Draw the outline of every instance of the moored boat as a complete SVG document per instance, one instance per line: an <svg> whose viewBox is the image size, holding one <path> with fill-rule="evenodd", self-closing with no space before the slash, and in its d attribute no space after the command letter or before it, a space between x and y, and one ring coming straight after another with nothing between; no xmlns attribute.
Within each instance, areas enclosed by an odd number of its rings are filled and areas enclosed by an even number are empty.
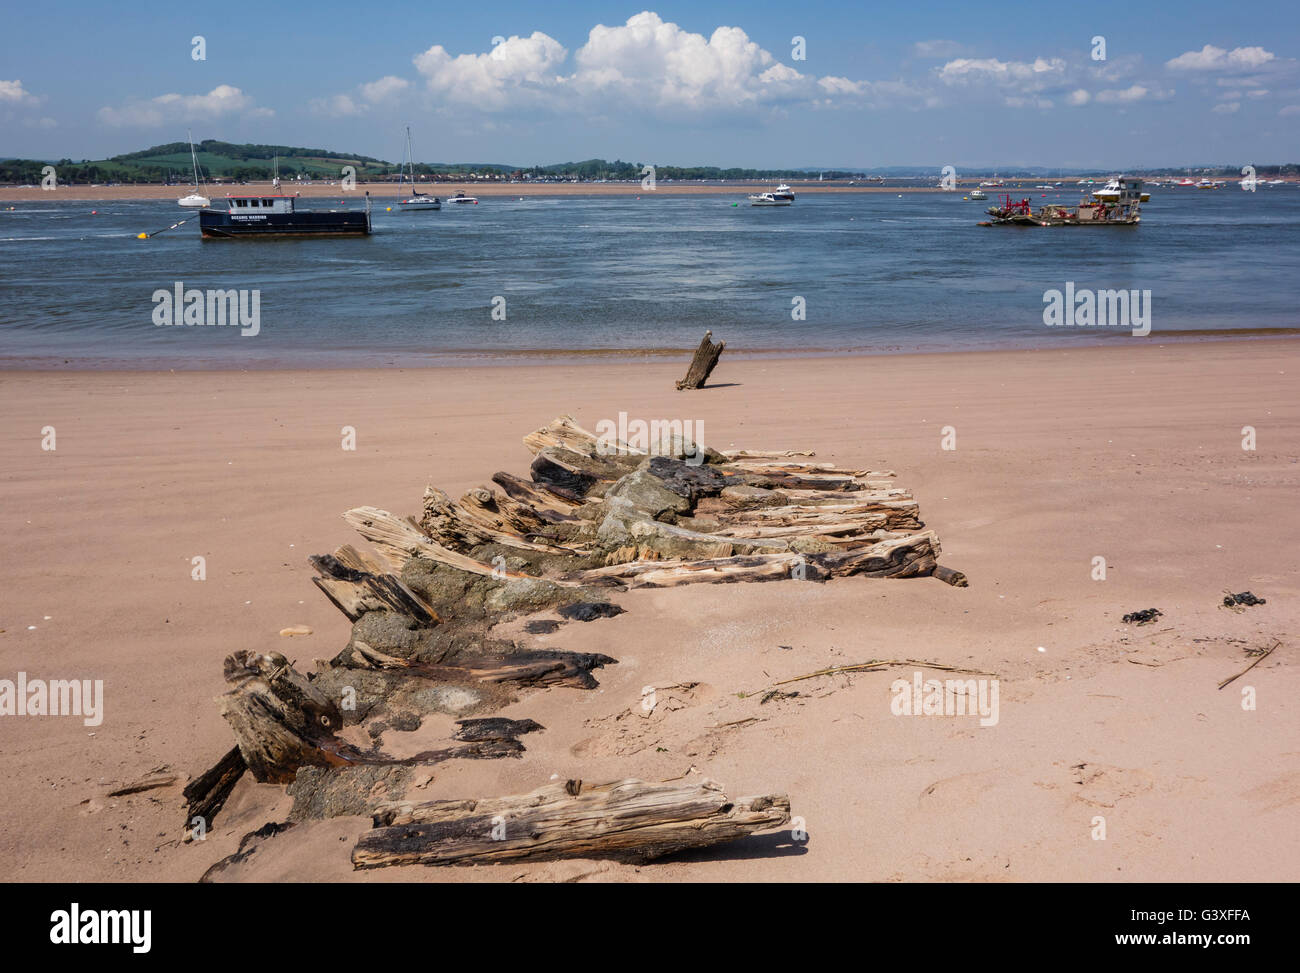
<svg viewBox="0 0 1300 973"><path fill-rule="evenodd" d="M411 138L410 127L406 126L406 158L399 177L399 191L398 208L402 211L431 211L440 210L441 202L437 196L423 193L416 189L413 168L413 154L411 148ZM410 169L410 176L412 184L412 195L403 199L400 195L408 164Z"/></svg>
<svg viewBox="0 0 1300 973"><path fill-rule="evenodd" d="M775 198L779 200L785 200L791 202L794 200L794 194L788 185L782 183L770 194Z"/></svg>
<svg viewBox="0 0 1300 973"><path fill-rule="evenodd" d="M1111 179L1102 189L1092 191L1091 195L1095 198L1110 202L1117 202L1123 193L1123 188L1120 183L1120 179L1116 177ZM1148 202L1150 198L1150 194L1139 189L1139 201L1143 203Z"/></svg>
<svg viewBox="0 0 1300 973"><path fill-rule="evenodd" d="M759 194L752 194L748 197L752 206L788 206L792 204L792 199L784 199L776 197L773 193L763 193Z"/></svg>
<svg viewBox="0 0 1300 973"><path fill-rule="evenodd" d="M1094 200L1080 202L1076 208L1049 203L1034 211L1028 198L1013 202L1009 194L1003 195L1000 204L989 208L987 212L992 220L979 224L984 226L1003 225L1038 226L1133 225L1140 223L1140 207L1145 195L1142 190L1143 183L1141 179L1120 176L1113 180L1114 188L1110 193L1105 189L1094 192Z"/></svg>
<svg viewBox="0 0 1300 973"><path fill-rule="evenodd" d="M458 192L453 196L448 198L446 202L453 204L478 204L478 198L468 196L463 192Z"/></svg>
<svg viewBox="0 0 1300 973"><path fill-rule="evenodd" d="M367 192L365 210L298 211L295 207L296 196L286 195L227 195L227 209L206 209L199 213L202 238L230 238L286 236L362 236L371 234L371 201Z"/></svg>
<svg viewBox="0 0 1300 973"><path fill-rule="evenodd" d="M202 209L210 206L210 199L199 192L200 179L197 167L197 159L192 139L192 132L188 132L187 136L191 149L194 184L194 192L178 199L178 203L181 207Z"/></svg>

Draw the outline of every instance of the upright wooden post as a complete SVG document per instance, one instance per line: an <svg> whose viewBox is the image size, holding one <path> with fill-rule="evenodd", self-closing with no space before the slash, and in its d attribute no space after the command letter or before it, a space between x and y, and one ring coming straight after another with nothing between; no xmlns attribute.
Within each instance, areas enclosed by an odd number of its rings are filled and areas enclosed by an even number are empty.
<svg viewBox="0 0 1300 973"><path fill-rule="evenodd" d="M676 383L677 390L702 388L715 367L721 354L725 347L725 342L711 343L711 329L705 335L695 353L685 378Z"/></svg>

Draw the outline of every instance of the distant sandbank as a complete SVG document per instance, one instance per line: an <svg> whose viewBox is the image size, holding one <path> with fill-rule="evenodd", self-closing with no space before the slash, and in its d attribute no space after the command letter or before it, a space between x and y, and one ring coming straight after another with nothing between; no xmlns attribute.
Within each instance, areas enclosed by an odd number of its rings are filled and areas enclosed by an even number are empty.
<svg viewBox="0 0 1300 973"><path fill-rule="evenodd" d="M420 184L420 190L445 197L461 192L478 197L613 196L745 194L770 191L778 184L775 180L769 183L740 183L710 184L658 182L654 190L647 190L635 183L450 183ZM49 191L38 188L0 187L0 202L42 199L63 200L174 200L190 192L189 186L141 185L100 186L66 185ZM400 187L395 183L359 183L356 189L345 192L337 185L315 183L310 185L285 184L280 191L297 193L306 198L363 199L366 192L377 198L392 198L410 193L410 186ZM795 194L813 194L838 192L861 193L938 193L944 191L934 187L912 187L881 185L849 185L845 183L815 183L809 185L793 184ZM244 186L207 186L203 191L213 200L229 194L256 195L274 192L269 183L250 183Z"/></svg>

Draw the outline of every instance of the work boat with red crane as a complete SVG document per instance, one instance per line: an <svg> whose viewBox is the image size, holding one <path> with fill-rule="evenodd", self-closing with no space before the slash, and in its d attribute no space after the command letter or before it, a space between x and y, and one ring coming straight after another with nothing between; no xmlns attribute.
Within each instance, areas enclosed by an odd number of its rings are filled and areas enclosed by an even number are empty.
<svg viewBox="0 0 1300 973"><path fill-rule="evenodd" d="M1014 202L1009 194L1003 194L999 205L991 207L986 211L992 219L978 224L982 226L1006 225L1029 226L1131 226L1140 223L1140 208L1145 196L1141 179L1120 176L1108 183L1104 191L1095 192L1093 201L1082 201L1075 207L1049 204L1034 210L1028 197Z"/></svg>

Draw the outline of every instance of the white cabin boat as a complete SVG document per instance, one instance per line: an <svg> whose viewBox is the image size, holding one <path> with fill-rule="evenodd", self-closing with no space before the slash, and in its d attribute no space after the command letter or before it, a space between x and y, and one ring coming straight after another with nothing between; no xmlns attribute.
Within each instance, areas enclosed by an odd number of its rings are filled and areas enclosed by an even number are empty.
<svg viewBox="0 0 1300 973"><path fill-rule="evenodd" d="M1100 200L1112 203L1119 201L1125 190L1125 180L1120 177L1116 177L1108 181L1103 188L1092 191L1091 195ZM1148 202L1150 198L1150 194L1139 189L1139 201L1143 203Z"/></svg>

